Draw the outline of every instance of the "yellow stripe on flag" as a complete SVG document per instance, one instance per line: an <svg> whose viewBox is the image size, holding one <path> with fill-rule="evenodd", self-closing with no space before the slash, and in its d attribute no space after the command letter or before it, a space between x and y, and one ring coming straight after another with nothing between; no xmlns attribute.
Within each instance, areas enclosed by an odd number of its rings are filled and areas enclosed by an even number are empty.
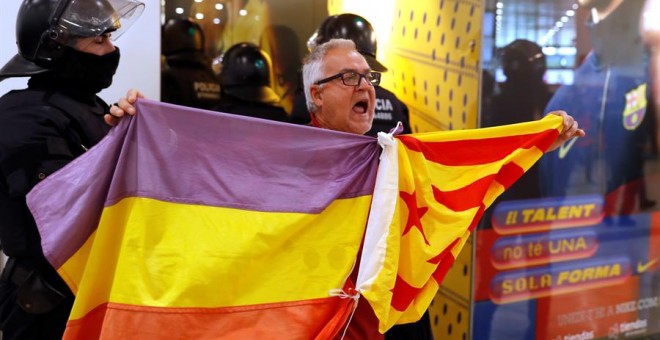
<svg viewBox="0 0 660 340"><path fill-rule="evenodd" d="M409 161L399 165L403 171L404 168L409 173L415 173L418 185L427 186L433 185L443 191L449 191L459 189L475 181L475 179L481 178L495 174L500 170L503 164L512 160L516 164L526 171L544 154L536 146L529 149L518 149L508 158L493 162L484 164L460 166L448 166L438 163L428 161L422 153L416 152L409 149L402 143L399 142L399 149L405 149ZM405 187L400 190L410 190Z"/></svg>
<svg viewBox="0 0 660 340"><path fill-rule="evenodd" d="M134 305L162 307L186 307L213 308L304 300L329 297L328 287L341 288L350 273L358 251L366 222L371 196L337 200L320 214L258 212L227 208L171 203L145 198L127 198L104 210L92 245L87 245L82 249L89 249L88 256L74 255L59 271L74 281L74 286L78 287L77 300L71 315L72 320L81 318L94 308L106 302ZM81 265L85 256L87 261L86 266Z"/></svg>
<svg viewBox="0 0 660 340"><path fill-rule="evenodd" d="M441 142L454 141L477 140L492 138L505 137L519 135L522 133L527 134L532 134L541 133L550 129L555 129L561 133L562 127L562 117L552 114L548 114L540 120L514 124L468 130L452 130L437 132L414 133L414 137L421 142Z"/></svg>

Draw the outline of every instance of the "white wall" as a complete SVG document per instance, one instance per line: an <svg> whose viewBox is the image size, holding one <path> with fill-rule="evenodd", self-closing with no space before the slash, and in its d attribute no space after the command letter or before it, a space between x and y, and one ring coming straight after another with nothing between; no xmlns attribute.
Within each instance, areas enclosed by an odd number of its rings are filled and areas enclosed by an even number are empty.
<svg viewBox="0 0 660 340"><path fill-rule="evenodd" d="M142 0L146 5L144 12L137 22L115 42L121 52L120 64L111 87L101 92L100 96L109 103L116 102L118 98L124 95L129 88L136 88L140 90L149 98L158 100L160 96L160 1L154 0ZM0 0L0 67L16 54L17 50L15 42L15 27L16 17L21 1L17 0ZM26 88L27 78L11 78L0 82L0 96L12 89Z"/></svg>

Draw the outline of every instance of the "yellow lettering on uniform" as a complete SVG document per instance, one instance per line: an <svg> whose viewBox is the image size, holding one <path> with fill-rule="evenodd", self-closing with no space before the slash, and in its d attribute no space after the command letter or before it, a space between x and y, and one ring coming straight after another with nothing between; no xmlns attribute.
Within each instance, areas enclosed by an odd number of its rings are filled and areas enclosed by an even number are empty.
<svg viewBox="0 0 660 340"><path fill-rule="evenodd" d="M549 207L547 211L546 220L551 221L556 220L556 216L554 211L554 207Z"/></svg>
<svg viewBox="0 0 660 340"><path fill-rule="evenodd" d="M577 240L575 248L575 251L582 250L586 250L587 248L587 243L584 237L579 237Z"/></svg>
<svg viewBox="0 0 660 340"><path fill-rule="evenodd" d="M559 208L558 217L558 219L562 220L567 218L568 214L568 207L564 206L563 206Z"/></svg>

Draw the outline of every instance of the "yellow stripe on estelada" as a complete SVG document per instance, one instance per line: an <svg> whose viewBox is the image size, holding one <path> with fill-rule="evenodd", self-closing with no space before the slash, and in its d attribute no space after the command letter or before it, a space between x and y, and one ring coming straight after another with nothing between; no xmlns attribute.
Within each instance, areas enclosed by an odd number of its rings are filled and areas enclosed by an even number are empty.
<svg viewBox="0 0 660 340"><path fill-rule="evenodd" d="M549 114L542 119L534 121L493 127L474 129L456 130L421 133L415 133L414 137L423 142L437 142L458 141L513 136L523 134L531 134L543 132L551 129L562 130L562 118L553 114Z"/></svg>
<svg viewBox="0 0 660 340"><path fill-rule="evenodd" d="M417 186L428 187L432 185L442 191L453 191L464 187L482 178L498 173L503 165L512 161L525 170L529 169L543 154L540 149L533 147L529 149L519 149L510 154L509 156L494 162L475 165L459 166L449 166L429 161L424 157L422 153L410 150L405 145L400 144L402 150L406 150L408 159L410 163L406 168L413 169L416 174L415 178Z"/></svg>

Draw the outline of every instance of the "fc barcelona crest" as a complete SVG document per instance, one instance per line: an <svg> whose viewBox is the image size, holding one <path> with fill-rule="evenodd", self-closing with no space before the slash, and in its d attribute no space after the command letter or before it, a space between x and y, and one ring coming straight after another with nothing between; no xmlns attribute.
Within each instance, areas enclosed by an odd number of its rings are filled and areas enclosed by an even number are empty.
<svg viewBox="0 0 660 340"><path fill-rule="evenodd" d="M646 92L647 84L645 83L640 85L636 88L626 93L626 106L623 113L623 125L628 130L634 130L640 125L645 115L647 104Z"/></svg>

